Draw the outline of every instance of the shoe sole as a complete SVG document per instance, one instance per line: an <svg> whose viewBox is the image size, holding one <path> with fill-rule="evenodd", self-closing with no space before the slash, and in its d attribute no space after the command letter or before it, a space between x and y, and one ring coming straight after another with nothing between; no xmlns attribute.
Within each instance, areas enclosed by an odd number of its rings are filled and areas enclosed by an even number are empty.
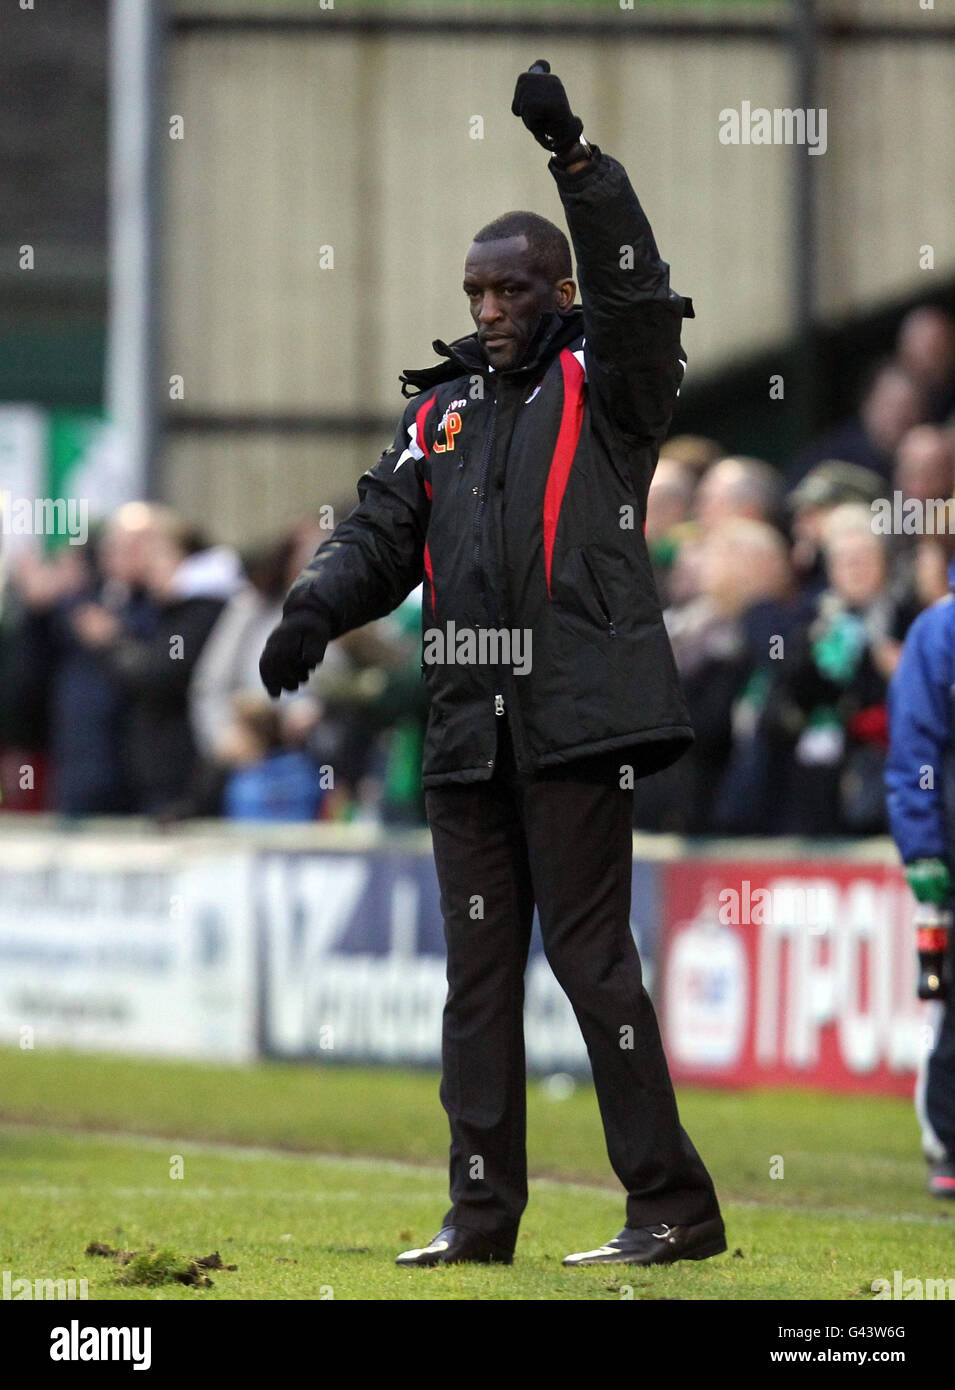
<svg viewBox="0 0 955 1390"><path fill-rule="evenodd" d="M606 1265L631 1265L643 1267L671 1264L685 1260L696 1261L706 1259L725 1252L728 1248L724 1237L700 1246L693 1251L670 1258L661 1258L644 1260L629 1258L624 1255L600 1257L590 1261L573 1261L568 1264L568 1259L561 1263L572 1268Z"/></svg>
<svg viewBox="0 0 955 1390"><path fill-rule="evenodd" d="M694 1253L679 1257L681 1259L700 1260L712 1257L727 1251L727 1243L725 1238L702 1247Z"/></svg>
<svg viewBox="0 0 955 1390"><path fill-rule="evenodd" d="M514 1262L509 1259L498 1258L487 1260L460 1259L452 1260L438 1260L425 1262L403 1262L396 1259L395 1263L398 1268L414 1269L419 1268L431 1268L461 1264L494 1265L510 1266Z"/></svg>
<svg viewBox="0 0 955 1390"><path fill-rule="evenodd" d="M432 1268L441 1265L464 1264L482 1264L511 1265L514 1257L506 1257L502 1255L485 1258L466 1258L444 1259L439 1257L423 1261L419 1260L407 1261L396 1258L395 1263L398 1268Z"/></svg>

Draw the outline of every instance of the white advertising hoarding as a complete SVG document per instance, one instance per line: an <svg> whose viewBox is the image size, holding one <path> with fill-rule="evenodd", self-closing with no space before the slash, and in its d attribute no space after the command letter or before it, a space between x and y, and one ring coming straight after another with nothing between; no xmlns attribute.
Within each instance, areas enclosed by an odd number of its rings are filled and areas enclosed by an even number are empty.
<svg viewBox="0 0 955 1390"><path fill-rule="evenodd" d="M225 848L197 854L183 851L183 844L50 834L33 837L16 834L0 838L0 1041L27 1047L61 1046L95 1051L233 1061L248 1060L256 1051L256 1003L250 885L254 855Z"/></svg>

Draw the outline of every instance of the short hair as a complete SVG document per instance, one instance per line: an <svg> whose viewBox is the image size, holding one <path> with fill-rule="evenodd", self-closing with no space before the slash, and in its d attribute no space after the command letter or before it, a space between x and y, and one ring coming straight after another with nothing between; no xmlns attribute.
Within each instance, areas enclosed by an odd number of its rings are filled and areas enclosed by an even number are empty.
<svg viewBox="0 0 955 1390"><path fill-rule="evenodd" d="M725 448L717 442L706 437L687 434L670 437L661 449L661 455L690 467L698 477L703 475L710 466L727 456Z"/></svg>
<svg viewBox="0 0 955 1390"><path fill-rule="evenodd" d="M847 502L838 505L827 515L823 524L822 536L824 553L828 556L841 537L849 534L866 535L872 540L875 547L884 552L887 547L884 533L874 526L874 514L871 507L855 502Z"/></svg>
<svg viewBox="0 0 955 1390"><path fill-rule="evenodd" d="M525 211L514 211L502 215L482 228L473 238L474 243L484 243L519 236L526 236L535 268L552 282L572 277L572 264L569 242L563 231L553 223L536 213Z"/></svg>
<svg viewBox="0 0 955 1390"><path fill-rule="evenodd" d="M755 503L767 518L771 516L778 510L781 499L782 489L780 476L776 469L763 460L743 455L730 455L719 460L707 473L710 477L719 469L728 472L733 469L738 475L733 486L733 495L738 504Z"/></svg>

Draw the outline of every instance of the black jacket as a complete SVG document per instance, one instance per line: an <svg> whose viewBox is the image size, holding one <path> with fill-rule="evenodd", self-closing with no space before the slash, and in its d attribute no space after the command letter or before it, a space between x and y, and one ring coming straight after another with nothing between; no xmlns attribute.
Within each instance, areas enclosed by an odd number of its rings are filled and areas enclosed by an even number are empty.
<svg viewBox="0 0 955 1390"><path fill-rule="evenodd" d="M532 771L617 749L639 777L675 761L693 737L664 626L643 533L648 488L686 365L680 346L681 321L693 306L668 288L669 267L660 258L648 223L622 166L598 150L590 167L571 174L551 161L575 250L584 309L545 314L522 367L497 374L489 366L475 334L434 348L449 360L431 369L403 374L405 394L416 387L392 445L358 482L359 503L301 574L286 599L285 612L321 611L334 637L389 612L423 580L425 654L430 630L521 630L531 635L531 670L519 675L506 661L422 663L431 698L423 761L424 787L490 779L496 753L496 717L509 718L519 770Z"/></svg>

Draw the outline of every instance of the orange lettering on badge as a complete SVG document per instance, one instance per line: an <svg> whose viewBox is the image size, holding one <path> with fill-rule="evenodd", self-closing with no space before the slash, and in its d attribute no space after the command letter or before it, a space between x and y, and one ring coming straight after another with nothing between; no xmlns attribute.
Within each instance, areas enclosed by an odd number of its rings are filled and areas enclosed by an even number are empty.
<svg viewBox="0 0 955 1390"><path fill-rule="evenodd" d="M460 432L462 425L461 415L456 412L449 413L445 422L445 443L435 442L434 447L434 452L454 451L454 443L456 435Z"/></svg>

